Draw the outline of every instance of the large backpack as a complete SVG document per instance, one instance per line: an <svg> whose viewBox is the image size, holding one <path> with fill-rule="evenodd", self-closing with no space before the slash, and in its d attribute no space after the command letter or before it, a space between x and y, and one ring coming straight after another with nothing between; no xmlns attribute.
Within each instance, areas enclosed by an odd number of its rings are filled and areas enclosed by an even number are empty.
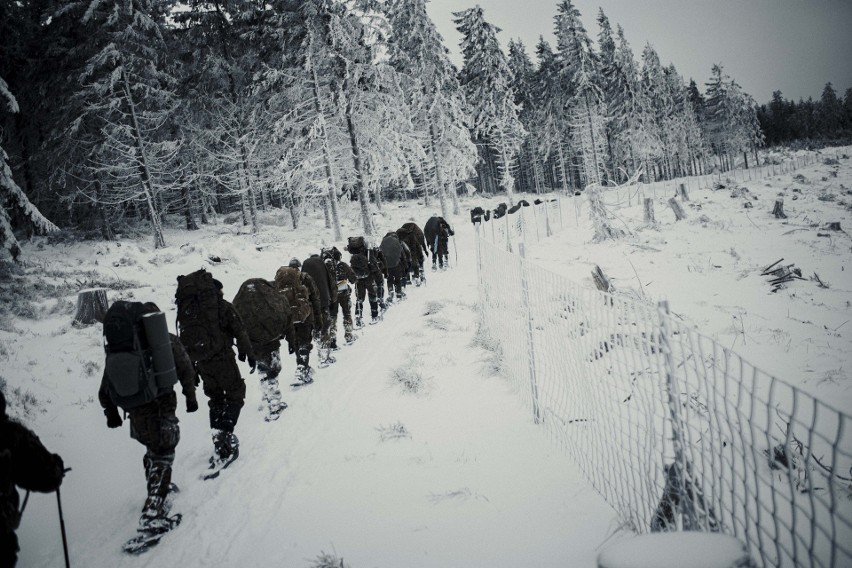
<svg viewBox="0 0 852 568"><path fill-rule="evenodd" d="M394 233L388 233L383 239L381 243L380 248L384 256L385 262L388 269L396 268L400 263L402 252L400 238Z"/></svg>
<svg viewBox="0 0 852 568"><path fill-rule="evenodd" d="M224 351L228 344L220 323L219 300L218 289L211 274L202 269L188 275L178 276L177 280L178 284L175 296L177 307L177 326L180 338L192 361L205 361Z"/></svg>
<svg viewBox="0 0 852 568"><path fill-rule="evenodd" d="M355 237L348 237L347 245L346 250L352 254L361 253L366 252L367 249L365 241L363 236L359 236Z"/></svg>
<svg viewBox="0 0 852 568"><path fill-rule="evenodd" d="M291 310L288 299L273 283L261 278L252 278L243 283L233 301L234 307L240 316L252 343L260 345L274 341L283 337L291 317Z"/></svg>
<svg viewBox="0 0 852 568"><path fill-rule="evenodd" d="M294 322L304 322L309 320L312 315L312 310L309 298L309 291L307 287L302 284L300 276L301 272L298 269L289 267L280 267L277 272L275 278L275 284L280 291L284 293L290 306L292 317Z"/></svg>
<svg viewBox="0 0 852 568"><path fill-rule="evenodd" d="M106 312L103 324L103 332L106 357L105 374L110 397L116 405L126 410L140 406L155 399L158 394L158 390L151 349L145 335L141 317L149 312L141 302L115 301Z"/></svg>

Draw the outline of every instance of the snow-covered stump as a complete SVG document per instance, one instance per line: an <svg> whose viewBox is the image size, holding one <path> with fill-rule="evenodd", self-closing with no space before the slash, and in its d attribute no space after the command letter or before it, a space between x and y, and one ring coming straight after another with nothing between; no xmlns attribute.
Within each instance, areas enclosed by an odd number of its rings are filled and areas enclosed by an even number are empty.
<svg viewBox="0 0 852 568"><path fill-rule="evenodd" d="M656 223L654 211L654 206L652 198L648 197L644 199L644 223L647 225L653 225Z"/></svg>
<svg viewBox="0 0 852 568"><path fill-rule="evenodd" d="M680 183L677 190L677 196L679 196L680 197L682 201L689 201L689 198L688 193L686 187L684 183Z"/></svg>
<svg viewBox="0 0 852 568"><path fill-rule="evenodd" d="M675 215L677 221L681 220L686 218L686 214L681 205L677 202L675 198L669 198L668 202L672 209Z"/></svg>
<svg viewBox="0 0 852 568"><path fill-rule="evenodd" d="M76 313L73 324L77 325L88 325L96 323L102 323L108 308L107 291L105 288L96 288L78 291L76 309Z"/></svg>
<svg viewBox="0 0 852 568"><path fill-rule="evenodd" d="M776 218L784 219L788 218L784 211L783 206L783 197L778 197L775 201L772 213Z"/></svg>
<svg viewBox="0 0 852 568"><path fill-rule="evenodd" d="M744 544L734 537L717 533L688 531L647 534L627 539L610 546L599 554L597 561L598 568L680 568L687 566L694 568L756 568L756 564L749 554Z"/></svg>

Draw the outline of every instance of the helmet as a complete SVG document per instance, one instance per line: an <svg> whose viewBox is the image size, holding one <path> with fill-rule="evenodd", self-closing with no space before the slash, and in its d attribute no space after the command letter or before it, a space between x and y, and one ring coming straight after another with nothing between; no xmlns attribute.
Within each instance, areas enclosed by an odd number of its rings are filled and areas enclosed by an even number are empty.
<svg viewBox="0 0 852 568"><path fill-rule="evenodd" d="M299 268L301 267L301 263L299 259L295 257L294 257L290 259L288 266L292 268Z"/></svg>

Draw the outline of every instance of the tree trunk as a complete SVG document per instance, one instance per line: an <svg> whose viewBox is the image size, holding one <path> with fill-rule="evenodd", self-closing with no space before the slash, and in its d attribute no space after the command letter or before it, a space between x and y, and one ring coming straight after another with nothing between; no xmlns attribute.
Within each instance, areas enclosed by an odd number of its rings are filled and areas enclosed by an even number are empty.
<svg viewBox="0 0 852 568"><path fill-rule="evenodd" d="M684 183L680 183L678 187L677 194L677 195L681 197L682 201L689 201L688 193L686 187Z"/></svg>
<svg viewBox="0 0 852 568"><path fill-rule="evenodd" d="M365 237L371 237L373 234L373 229L372 222L369 210L369 198L364 180L361 158L354 125L352 118L352 107L351 98L347 97L345 108L345 118L351 146L353 161L356 177L355 188L359 198L362 221ZM344 97L347 91L346 85L344 85Z"/></svg>
<svg viewBox="0 0 852 568"><path fill-rule="evenodd" d="M199 229L192 214L191 199L189 189L185 183L181 187L182 196L184 203L184 212L186 223L186 229L191 231Z"/></svg>
<svg viewBox="0 0 852 568"><path fill-rule="evenodd" d="M437 152L437 144L435 131L433 122L430 118L429 130L430 140L430 147L434 164L436 184L441 210L442 217L447 218L449 217L447 207L444 184L440 163Z"/></svg>
<svg viewBox="0 0 852 568"><path fill-rule="evenodd" d="M322 142L322 146L324 166L328 187L327 191L330 208L331 219L334 233L334 240L338 241L342 239L342 232L339 217L336 194L337 186L333 173L332 164L325 125L324 109L320 97L318 81L315 67L311 65L313 89L314 108L319 117L320 135Z"/></svg>
<svg viewBox="0 0 852 568"><path fill-rule="evenodd" d="M88 325L96 323L102 323L109 306L106 293L108 289L102 288L81 290L78 294L77 298L76 313L73 324L77 325Z"/></svg>
<svg viewBox="0 0 852 568"><path fill-rule="evenodd" d="M132 93L126 73L123 68L121 73L123 81L123 85L127 99L130 112L131 120L132 132L140 160L140 171L144 195L148 206L154 233L154 244L155 248L164 248L165 244L162 226L159 214L154 203L154 195L147 155L143 142L141 129L139 125Z"/></svg>

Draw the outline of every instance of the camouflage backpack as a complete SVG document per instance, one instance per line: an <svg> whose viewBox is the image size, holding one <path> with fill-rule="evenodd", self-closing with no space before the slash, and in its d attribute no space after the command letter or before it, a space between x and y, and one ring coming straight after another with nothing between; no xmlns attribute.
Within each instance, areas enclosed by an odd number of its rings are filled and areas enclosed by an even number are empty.
<svg viewBox="0 0 852 568"><path fill-rule="evenodd" d="M205 361L224 351L228 344L220 324L219 301L218 289L212 275L201 268L194 273L177 277L178 286L175 296L177 307L177 326L180 338L192 361Z"/></svg>
<svg viewBox="0 0 852 568"><path fill-rule="evenodd" d="M281 267L277 272L275 278L275 283L278 289L282 291L286 297L289 304L294 322L301 322L308 321L312 315L312 310L309 298L309 292L306 286L302 284L300 276L301 272L298 269L289 267Z"/></svg>
<svg viewBox="0 0 852 568"><path fill-rule="evenodd" d="M152 351L146 337L141 319L148 311L141 302L119 301L113 303L106 313L103 323L104 346L106 354L105 374L110 397L116 405L126 410L140 406L155 399L158 393L158 388L153 365Z"/></svg>
<svg viewBox="0 0 852 568"><path fill-rule="evenodd" d="M233 301L234 307L240 316L252 343L260 345L281 339L284 335L291 318L291 310L288 299L273 283L261 278L252 278L243 283Z"/></svg>

